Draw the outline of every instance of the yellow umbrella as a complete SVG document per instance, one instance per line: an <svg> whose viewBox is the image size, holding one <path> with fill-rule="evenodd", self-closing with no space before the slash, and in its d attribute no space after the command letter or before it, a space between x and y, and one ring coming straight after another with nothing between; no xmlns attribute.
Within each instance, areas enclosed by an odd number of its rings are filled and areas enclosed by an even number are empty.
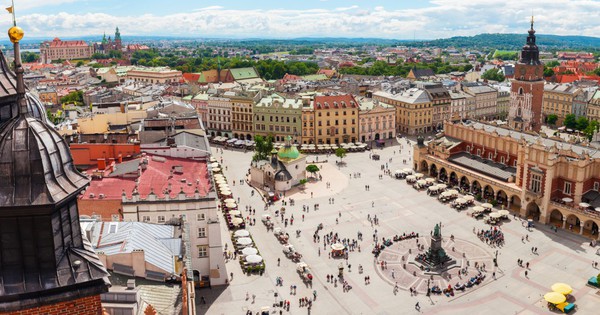
<svg viewBox="0 0 600 315"><path fill-rule="evenodd" d="M554 304L558 304L562 303L566 301L566 297L562 294L557 292L549 292L544 295L544 299L548 302Z"/></svg>
<svg viewBox="0 0 600 315"><path fill-rule="evenodd" d="M573 290L571 286L567 284L563 283L556 283L551 286L551 289L555 292L565 295L571 294Z"/></svg>

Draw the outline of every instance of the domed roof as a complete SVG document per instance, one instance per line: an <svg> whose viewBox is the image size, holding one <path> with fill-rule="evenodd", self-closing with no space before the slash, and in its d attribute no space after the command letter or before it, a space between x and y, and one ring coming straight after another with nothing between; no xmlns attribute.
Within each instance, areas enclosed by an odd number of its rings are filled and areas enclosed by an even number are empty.
<svg viewBox="0 0 600 315"><path fill-rule="evenodd" d="M280 149L277 153L279 158L285 160L290 160L297 159L300 155L300 153L296 147L291 144L291 138L289 135L286 139L286 142L283 148Z"/></svg>
<svg viewBox="0 0 600 315"><path fill-rule="evenodd" d="M69 147L65 141L52 126L34 116L36 112L45 117L44 111L40 110L39 103L35 97L26 95L23 79L23 70L19 63L16 76L7 67L4 57L0 54L0 85L5 89L0 89L0 97L5 99L3 111L8 107L10 118L0 125L0 192L0 207L50 205L59 203L72 194L76 193L88 184L89 179L75 169ZM6 102L14 94L13 102Z"/></svg>
<svg viewBox="0 0 600 315"><path fill-rule="evenodd" d="M3 179L0 183L0 207L9 206L41 205L54 204L59 202L87 185L89 179L76 170L66 141L55 130L39 120L28 115L21 115L6 123L0 132L0 175Z"/></svg>

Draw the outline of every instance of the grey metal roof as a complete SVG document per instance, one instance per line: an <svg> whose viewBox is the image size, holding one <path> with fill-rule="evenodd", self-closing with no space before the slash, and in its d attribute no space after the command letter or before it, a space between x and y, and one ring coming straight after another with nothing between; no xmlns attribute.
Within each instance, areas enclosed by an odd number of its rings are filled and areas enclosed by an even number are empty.
<svg viewBox="0 0 600 315"><path fill-rule="evenodd" d="M495 131L502 136L509 136L514 139L520 140L522 138L529 143L534 143L539 140L544 146L549 147L556 146L560 149L571 150L575 153L580 155L585 153L589 154L591 158L600 158L600 151L597 149L559 141L548 138L544 138L526 133L520 132L486 124L478 122L473 122L466 124L472 126L476 129L481 129L490 133Z"/></svg>
<svg viewBox="0 0 600 315"><path fill-rule="evenodd" d="M174 256L179 256L181 253L182 239L174 237L175 227L170 225L166 225L137 222L97 222L91 227L92 243L96 252L100 251L107 255L113 255L125 253L130 253L135 250L143 250L145 255L145 260L149 263L163 270L168 273L176 273Z"/></svg>
<svg viewBox="0 0 600 315"><path fill-rule="evenodd" d="M448 158L448 161L476 171L487 175L491 177L505 181L507 181L512 177L516 176L516 169L512 167L509 167L503 164L493 162L493 161L485 159L475 155L472 155L466 152L461 152L456 154L455 154Z"/></svg>
<svg viewBox="0 0 600 315"><path fill-rule="evenodd" d="M115 168L112 173L111 173L106 177L115 177L130 173L136 172L137 171L141 161L141 159L137 159L133 160L120 163L115 164Z"/></svg>

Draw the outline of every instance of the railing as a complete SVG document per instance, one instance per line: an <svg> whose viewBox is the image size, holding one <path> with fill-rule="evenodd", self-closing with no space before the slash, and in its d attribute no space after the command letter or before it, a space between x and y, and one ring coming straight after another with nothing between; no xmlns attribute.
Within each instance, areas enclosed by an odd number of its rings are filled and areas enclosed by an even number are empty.
<svg viewBox="0 0 600 315"><path fill-rule="evenodd" d="M426 155L424 159L440 164L445 165L443 167L451 170L460 172L472 177L481 181L493 183L493 185L498 186L504 190L506 190L516 194L520 194L522 190L508 186L506 184L489 177L485 177L475 173L467 169L456 166L447 162L448 161L441 160L430 155ZM449 174L446 175L449 177ZM439 174L439 169L438 172Z"/></svg>
<svg viewBox="0 0 600 315"><path fill-rule="evenodd" d="M600 213L599 213L595 211L587 211L575 206L568 205L553 201L550 201L550 205L557 208L568 211L577 213L578 214L600 220ZM552 209L547 209L550 210Z"/></svg>

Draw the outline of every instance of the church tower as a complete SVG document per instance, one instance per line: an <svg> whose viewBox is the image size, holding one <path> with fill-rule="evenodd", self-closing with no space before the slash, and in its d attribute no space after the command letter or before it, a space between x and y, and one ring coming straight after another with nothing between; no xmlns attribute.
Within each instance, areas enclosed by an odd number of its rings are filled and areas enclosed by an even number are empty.
<svg viewBox="0 0 600 315"><path fill-rule="evenodd" d="M74 165L68 144L54 128L36 117L27 95L24 79L24 70L21 63L19 42L24 35L23 30L15 24L9 31L10 41L14 43L15 73L10 70L4 57L0 51L0 99L12 100L16 113L0 125L0 314L23 314L42 315L51 314L102 315L101 294L108 291L108 273L89 242L83 237L79 221L77 198L89 183L88 177L78 172Z"/></svg>
<svg viewBox="0 0 600 315"><path fill-rule="evenodd" d="M539 131L542 124L542 108L544 87L543 70L543 66L539 59L539 50L536 43L535 31L533 27L533 16L531 22L531 28L528 32L527 42L522 49L520 59L516 64L514 78L512 81L508 119L510 127L516 130L523 131L530 130Z"/></svg>
<svg viewBox="0 0 600 315"><path fill-rule="evenodd" d="M122 48L121 35L118 27L116 27L115 35L114 40L114 49L120 51Z"/></svg>

